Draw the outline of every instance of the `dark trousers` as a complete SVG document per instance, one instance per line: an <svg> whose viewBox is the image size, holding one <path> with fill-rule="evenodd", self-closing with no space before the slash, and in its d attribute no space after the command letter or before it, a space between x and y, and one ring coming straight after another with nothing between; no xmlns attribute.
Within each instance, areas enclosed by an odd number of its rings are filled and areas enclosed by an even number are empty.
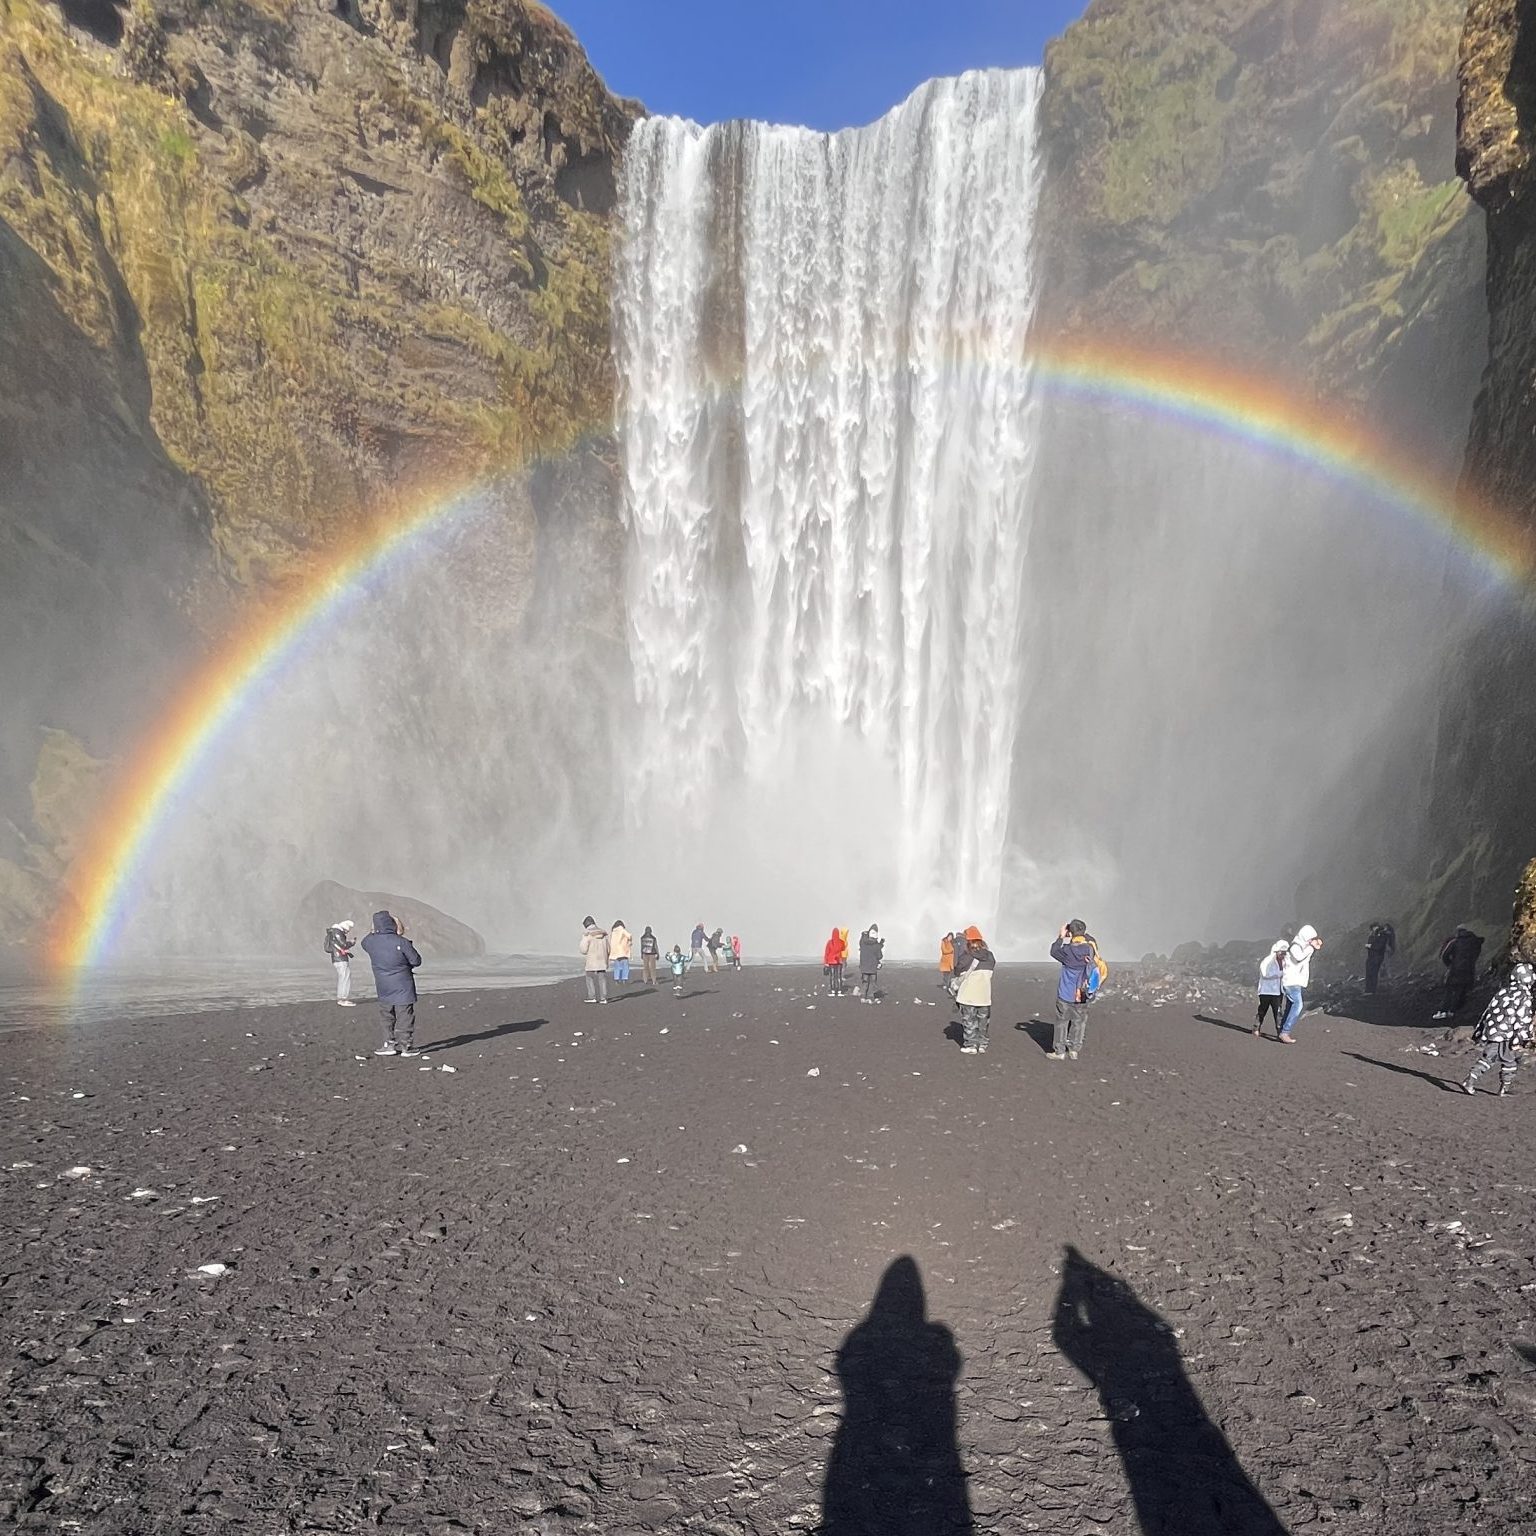
<svg viewBox="0 0 1536 1536"><path fill-rule="evenodd" d="M1282 994L1259 994L1255 1033L1262 1029L1266 1016L1272 1012L1277 1033L1282 1029L1286 1000Z"/></svg>
<svg viewBox="0 0 1536 1536"><path fill-rule="evenodd" d="M828 967L829 979L829 991L834 994L841 994L844 988L844 966L841 962Z"/></svg>
<svg viewBox="0 0 1536 1536"><path fill-rule="evenodd" d="M1497 1041L1484 1044L1480 1059L1472 1067L1466 1081L1468 1085L1476 1084L1477 1079L1495 1066L1499 1068L1501 1088L1507 1089L1513 1082L1519 1063L1519 1056L1511 1041Z"/></svg>
<svg viewBox="0 0 1536 1536"><path fill-rule="evenodd" d="M875 989L877 973L873 972L862 972L861 977L863 996L867 999L872 997Z"/></svg>
<svg viewBox="0 0 1536 1536"><path fill-rule="evenodd" d="M414 1002L390 1003L380 1000L378 1006L384 1030L385 1044L398 1044L407 1049L413 1048L414 1039Z"/></svg>
<svg viewBox="0 0 1536 1536"><path fill-rule="evenodd" d="M1058 998L1056 1004L1056 1017L1053 1040L1053 1051L1059 1055L1069 1051L1081 1050L1085 1038L1088 1009L1088 1004L1070 1003Z"/></svg>
<svg viewBox="0 0 1536 1536"><path fill-rule="evenodd" d="M1385 959L1385 953L1372 950L1368 950L1365 971L1365 990L1368 995L1376 992L1380 972Z"/></svg>
<svg viewBox="0 0 1536 1536"><path fill-rule="evenodd" d="M1474 977L1449 976L1446 982L1443 1005L1444 1011L1454 1016L1464 1005L1475 981Z"/></svg>

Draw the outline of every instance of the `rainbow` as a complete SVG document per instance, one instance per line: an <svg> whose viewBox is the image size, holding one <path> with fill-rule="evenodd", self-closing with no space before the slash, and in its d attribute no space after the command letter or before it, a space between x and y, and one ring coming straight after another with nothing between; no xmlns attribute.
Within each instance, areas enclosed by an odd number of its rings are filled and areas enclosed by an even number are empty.
<svg viewBox="0 0 1536 1536"><path fill-rule="evenodd" d="M413 509L362 539L356 547L323 563L288 596L255 609L191 674L124 764L65 878L65 894L46 937L46 958L57 975L75 975L105 961L132 906L135 880L161 830L174 818L216 748L276 677L398 563L414 556L430 533L460 520L475 503L474 485L421 497ZM1504 582L1528 582L1534 569L1530 531L1499 508L1458 491L1442 477L1420 467L1400 448L1346 418L1260 379L1197 359L1097 343L1071 342L1036 345L1027 359L1048 394L1155 413L1277 456L1364 492L1451 535Z"/></svg>

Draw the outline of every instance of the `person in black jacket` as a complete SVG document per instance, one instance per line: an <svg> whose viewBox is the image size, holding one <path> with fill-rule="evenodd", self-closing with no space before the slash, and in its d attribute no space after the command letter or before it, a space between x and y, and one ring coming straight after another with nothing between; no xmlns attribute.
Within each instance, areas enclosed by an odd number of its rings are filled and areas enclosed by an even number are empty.
<svg viewBox="0 0 1536 1536"><path fill-rule="evenodd" d="M414 1011L417 998L414 970L422 964L421 957L394 917L386 910L373 914L373 931L361 941L372 965L385 1038L376 1055L413 1057L420 1054L414 1046Z"/></svg>
<svg viewBox="0 0 1536 1536"><path fill-rule="evenodd" d="M659 954L659 943L650 925L646 925L640 939L640 954L642 962L644 981L646 985L653 987L657 985L657 970Z"/></svg>
<svg viewBox="0 0 1536 1536"><path fill-rule="evenodd" d="M874 994L878 972L883 959L884 940L880 937L877 923L872 925L859 936L859 960L862 988L862 1001L872 1005L875 1001Z"/></svg>
<svg viewBox="0 0 1536 1536"><path fill-rule="evenodd" d="M1379 921L1372 924L1368 934L1365 973L1365 992L1369 995L1376 993L1380 973L1386 960L1395 953L1396 943L1395 929L1390 922Z"/></svg>
<svg viewBox="0 0 1536 1536"><path fill-rule="evenodd" d="M1436 1020L1452 1019L1460 1011L1476 982L1477 964L1485 940L1466 925L1459 925L1454 935L1442 946L1441 959L1447 970L1443 1008L1432 1017Z"/></svg>

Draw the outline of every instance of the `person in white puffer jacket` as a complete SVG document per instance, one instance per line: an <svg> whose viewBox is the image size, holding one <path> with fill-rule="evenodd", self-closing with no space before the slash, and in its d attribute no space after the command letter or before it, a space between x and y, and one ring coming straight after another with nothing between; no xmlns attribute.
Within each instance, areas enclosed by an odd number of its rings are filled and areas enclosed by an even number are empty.
<svg viewBox="0 0 1536 1536"><path fill-rule="evenodd" d="M1304 992L1309 983L1311 961L1314 953L1323 946L1315 928L1310 925L1302 925L1285 953L1282 969L1282 992L1288 1003L1279 1038L1284 1043L1294 1043L1293 1030L1304 1013Z"/></svg>

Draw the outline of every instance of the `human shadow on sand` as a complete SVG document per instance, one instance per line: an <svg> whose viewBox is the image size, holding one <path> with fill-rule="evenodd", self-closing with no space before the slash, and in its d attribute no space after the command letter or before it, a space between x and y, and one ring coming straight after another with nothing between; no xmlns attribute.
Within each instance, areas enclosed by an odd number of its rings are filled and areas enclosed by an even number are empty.
<svg viewBox="0 0 1536 1536"><path fill-rule="evenodd" d="M1039 1019L1026 1020L1015 1023L1016 1031L1025 1032L1044 1054L1050 1054L1054 1047L1054 1027L1050 1020Z"/></svg>
<svg viewBox="0 0 1536 1536"><path fill-rule="evenodd" d="M927 1319L924 1289L916 1261L905 1255L895 1260L884 1273L867 1317L849 1333L838 1352L836 1366L844 1397L844 1414L828 1462L819 1536L965 1536L974 1529L958 1445L955 1388L962 1360L949 1329Z"/></svg>
<svg viewBox="0 0 1536 1536"><path fill-rule="evenodd" d="M420 1048L424 1052L441 1052L481 1043L485 1043L507 1035L535 1031L547 1024L547 1019L539 1018L525 1021L507 1022L481 1032L460 1034L431 1044L425 1044Z"/></svg>
<svg viewBox="0 0 1536 1536"><path fill-rule="evenodd" d="M1251 1024L1241 1024L1212 1015L1200 1013L1194 1016L1196 1021L1253 1037L1255 1027Z"/></svg>
<svg viewBox="0 0 1536 1536"><path fill-rule="evenodd" d="M1355 1052L1342 1052L1347 1056L1362 1063L1376 1066L1393 1073L1417 1078L1443 1090L1456 1090L1460 1085L1453 1080L1391 1062L1369 1057Z"/></svg>
<svg viewBox="0 0 1536 1536"><path fill-rule="evenodd" d="M615 1002L623 1002L638 998L653 996L657 993L659 987L651 985L642 985L636 988L619 990L611 1000Z"/></svg>
<svg viewBox="0 0 1536 1536"><path fill-rule="evenodd" d="M1186 1373L1171 1328L1155 1311L1143 1304L1124 1281L1093 1264L1078 1249L1067 1246L1053 1329L1054 1343L1096 1389L1124 1467L1142 1534L1155 1536L1286 1536L1285 1527L1244 1471L1223 1433L1210 1419Z"/></svg>
<svg viewBox="0 0 1536 1536"><path fill-rule="evenodd" d="M688 1000L699 997L714 995L717 989L713 988L695 988L695 989L679 993L674 991L673 996L679 1000Z"/></svg>

